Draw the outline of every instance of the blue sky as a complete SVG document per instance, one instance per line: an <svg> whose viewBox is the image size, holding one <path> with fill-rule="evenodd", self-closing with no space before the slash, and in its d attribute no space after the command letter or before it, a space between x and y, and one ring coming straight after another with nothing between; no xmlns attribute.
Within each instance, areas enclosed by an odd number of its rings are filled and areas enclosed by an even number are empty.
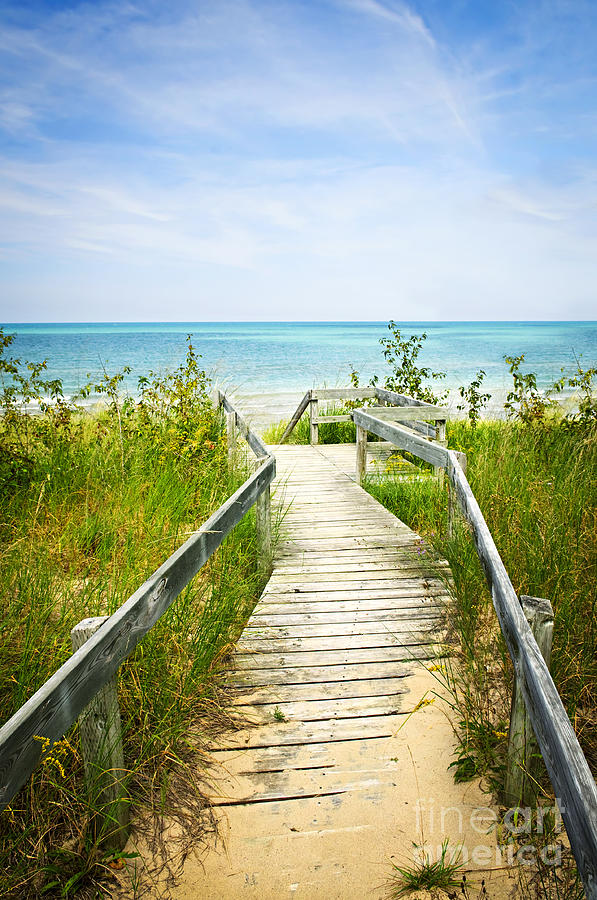
<svg viewBox="0 0 597 900"><path fill-rule="evenodd" d="M0 2L0 321L187 320L594 319L597 302L597 3L572 0L544 2L433 0L405 3L395 0L238 0L4 3Z"/></svg>

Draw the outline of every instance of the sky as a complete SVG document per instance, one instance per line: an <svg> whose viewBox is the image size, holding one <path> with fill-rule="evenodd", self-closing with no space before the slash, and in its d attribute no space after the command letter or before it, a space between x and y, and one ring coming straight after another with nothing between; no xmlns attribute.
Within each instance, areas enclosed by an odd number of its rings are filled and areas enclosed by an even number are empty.
<svg viewBox="0 0 597 900"><path fill-rule="evenodd" d="M596 319L597 306L597 4L592 0L199 0L128 0L81 2L0 2L0 321L449 320Z"/></svg>

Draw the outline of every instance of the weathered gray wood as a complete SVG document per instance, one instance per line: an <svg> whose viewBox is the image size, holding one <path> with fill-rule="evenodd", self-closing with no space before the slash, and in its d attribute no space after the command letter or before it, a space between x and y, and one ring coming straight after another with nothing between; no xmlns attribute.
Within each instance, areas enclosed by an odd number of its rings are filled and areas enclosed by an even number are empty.
<svg viewBox="0 0 597 900"><path fill-rule="evenodd" d="M454 418L456 415L449 410L430 405L425 404L420 406L407 407L403 406L374 406L365 408L368 413L390 421L407 421L424 420L444 422L449 419Z"/></svg>
<svg viewBox="0 0 597 900"><path fill-rule="evenodd" d="M452 538L454 535L456 519L459 509L456 496L449 480L448 481L448 537ZM456 456L463 472L466 476L467 466L467 458L465 453L460 451L452 451Z"/></svg>
<svg viewBox="0 0 597 900"><path fill-rule="evenodd" d="M515 669L517 679L551 780L560 803L565 824L581 877L588 897L597 899L597 788L558 693L524 615L519 602L482 514L454 452L429 443L397 426L381 421L362 410L354 410L353 417L355 423L409 451L436 466L446 466L460 505L472 529L478 553L491 589L494 605Z"/></svg>
<svg viewBox="0 0 597 900"><path fill-rule="evenodd" d="M444 447L447 446L446 435L446 420L435 420L436 433L435 437L437 442ZM443 488L445 470L443 466L436 466L435 469L436 476L438 477L440 484Z"/></svg>
<svg viewBox="0 0 597 900"><path fill-rule="evenodd" d="M412 606L401 609L364 609L360 608L340 611L328 604L322 611L312 605L310 611L301 609L296 613L275 615L267 611L255 617L252 624L256 627L287 627L296 625L315 624L326 624L334 625L348 624L367 627L370 622L383 623L389 628L393 627L392 623L396 623L396 627L406 620L417 620L425 618L431 622L436 622L440 608L430 604L425 608L418 606Z"/></svg>
<svg viewBox="0 0 597 900"><path fill-rule="evenodd" d="M270 456L270 451L259 437L249 427L246 421L234 407L226 395L220 392L221 406L229 413L234 413L236 418L236 427L243 436L257 457L260 458Z"/></svg>
<svg viewBox="0 0 597 900"><path fill-rule="evenodd" d="M124 764L121 722L116 678L112 678L96 695L80 716L79 721L81 753L83 757L90 812L96 838L103 846L122 851L128 839L129 801L126 795L125 784L128 773ZM71 630L72 649L75 653L97 630L107 620L106 616L84 619Z"/></svg>
<svg viewBox="0 0 597 900"><path fill-rule="evenodd" d="M328 720L355 719L361 717L373 717L381 715L391 715L399 713L402 705L402 696L396 693L389 695L373 697L312 700L303 701L297 700L285 702L282 712L289 721L298 720L302 722L322 722ZM262 704L248 712L251 722L268 725L275 721L274 715L279 701L272 700L270 704ZM403 693L407 693L404 686Z"/></svg>
<svg viewBox="0 0 597 900"><path fill-rule="evenodd" d="M271 499L271 493L270 486L267 485L256 501L255 507L256 511L256 527L259 550L260 562L260 568L263 573L269 573L271 569L272 555ZM263 464L264 460L256 460L255 463L257 469Z"/></svg>
<svg viewBox="0 0 597 900"><path fill-rule="evenodd" d="M228 453L228 463L230 468L233 469L236 463L237 445L236 418L236 412L226 412L227 449Z"/></svg>
<svg viewBox="0 0 597 900"><path fill-rule="evenodd" d="M514 666L515 672L549 776L553 785L587 897L597 899L597 787L551 676L539 649L480 509L453 451L449 451L449 474L466 518L471 525L478 553L491 589L494 606Z"/></svg>
<svg viewBox="0 0 597 900"><path fill-rule="evenodd" d="M362 483L366 475L367 459L367 433L366 429L357 424L356 429L356 479L358 484Z"/></svg>
<svg viewBox="0 0 597 900"><path fill-rule="evenodd" d="M317 420L318 422L318 400L312 397L310 404L310 444L318 444L318 438L319 434Z"/></svg>
<svg viewBox="0 0 597 900"><path fill-rule="evenodd" d="M407 680L409 676L407 672L402 671L400 676L394 676L368 681L327 682L316 684L296 685L278 685L274 691L270 688L258 687L249 692L238 693L235 699L235 706L239 707L272 702L272 698L279 702L285 702L348 698L386 696L401 694L410 688Z"/></svg>
<svg viewBox="0 0 597 900"><path fill-rule="evenodd" d="M515 678L513 689L509 734L508 759L504 791L505 801L510 806L529 806L537 804L537 781L540 771L540 757L530 719L526 710L522 693ZM554 621L553 610L549 600L522 595L520 599L523 610L548 669L550 664Z"/></svg>
<svg viewBox="0 0 597 900"><path fill-rule="evenodd" d="M388 404L391 406L405 406L409 407L416 406L430 406L423 401L382 388L376 387L376 396L382 404ZM427 437L435 437L435 431L434 427L423 421L415 421L409 424L413 429ZM441 407L435 408L443 414L446 410Z"/></svg>
<svg viewBox="0 0 597 900"><path fill-rule="evenodd" d="M439 445L434 444L396 424L384 421L361 409L353 411L353 418L356 424L381 437L392 442L397 447L412 453L435 466L447 466L447 450Z"/></svg>
<svg viewBox="0 0 597 900"><path fill-rule="evenodd" d="M258 669L308 667L322 666L329 667L346 664L397 662L410 661L414 656L426 658L434 654L436 647L429 635L425 641L405 641L403 646L372 648L360 648L345 650L332 650L311 652L307 650L300 650L292 652L280 652L245 654L238 654L235 669L240 672Z"/></svg>
<svg viewBox="0 0 597 900"><path fill-rule="evenodd" d="M375 387L375 396L379 399L391 405L398 406L431 406L427 402L380 387ZM444 411L442 407L437 406L435 407L440 413Z"/></svg>
<svg viewBox="0 0 597 900"><path fill-rule="evenodd" d="M316 424L333 423L345 421L350 421L352 417L351 414L343 414L345 415L318 416Z"/></svg>
<svg viewBox="0 0 597 900"><path fill-rule="evenodd" d="M279 444L284 444L287 440L308 406L311 399L311 392L309 389L305 394L288 424L280 440Z"/></svg>
<svg viewBox="0 0 597 900"><path fill-rule="evenodd" d="M355 400L376 397L375 388L362 387L364 388L341 388L319 389L312 389L311 394L313 399L321 400L340 399L350 399Z"/></svg>
<svg viewBox="0 0 597 900"><path fill-rule="evenodd" d="M174 601L178 595L240 520L275 476L275 459L269 456L266 462L173 554L17 712L0 730L0 809L7 805L37 764L41 753L40 741L34 740L34 735L40 735L54 742L62 737L101 687L107 683L136 645Z"/></svg>
<svg viewBox="0 0 597 900"><path fill-rule="evenodd" d="M237 654L252 654L256 652L278 652L289 653L300 650L322 651L331 650L346 650L426 643L430 643L430 632L427 620L422 620L424 630L416 630L411 622L400 631L396 630L366 635L360 634L337 636L328 636L326 625L318 629L314 634L304 637L295 637L294 630L292 636L285 636L276 635L271 637L253 636L245 632L242 639L237 646Z"/></svg>
<svg viewBox="0 0 597 900"><path fill-rule="evenodd" d="M332 744L343 740L378 737L378 739L391 737L399 728L403 720L402 715L360 718L353 721L348 720L341 723L311 723L307 726L303 726L299 723L285 722L276 723L271 729L257 729L241 730L226 735L218 739L217 750L224 748L235 751L249 749L255 745L262 746L304 745L326 743ZM405 709L403 714L407 714L411 711Z"/></svg>

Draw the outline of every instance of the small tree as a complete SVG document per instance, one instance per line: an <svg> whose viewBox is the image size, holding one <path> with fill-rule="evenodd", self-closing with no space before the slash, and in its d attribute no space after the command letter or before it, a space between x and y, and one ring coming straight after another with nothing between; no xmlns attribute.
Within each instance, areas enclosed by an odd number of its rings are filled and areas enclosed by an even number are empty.
<svg viewBox="0 0 597 900"><path fill-rule="evenodd" d="M423 382L430 379L442 379L446 377L446 373L433 371L428 367L422 367L418 365L417 360L427 336L426 331L419 335L413 334L407 339L402 337L400 329L392 319L388 324L391 337L379 339L383 349L383 354L391 370L384 383L386 388L432 404L442 402L447 396L447 391L436 395L431 387Z"/></svg>
<svg viewBox="0 0 597 900"><path fill-rule="evenodd" d="M586 370L581 367L580 357L575 354L576 370L572 376L563 375L553 386L554 391L560 392L566 388L576 389L578 398L578 411L566 415L565 420L567 425L588 426L597 424L597 398L593 391L593 382L597 374L597 367L590 367Z"/></svg>
<svg viewBox="0 0 597 900"><path fill-rule="evenodd" d="M480 369L468 387L460 386L459 391L460 396L466 403L458 404L457 409L462 410L468 408L468 418L471 425L474 429L480 418L481 411L487 404L491 397L490 393L481 393L480 389L486 374L485 370Z"/></svg>
<svg viewBox="0 0 597 900"><path fill-rule="evenodd" d="M520 373L520 366L525 357L522 353L520 356L512 357L505 355L504 359L509 366L509 370L513 378L513 389L508 393L504 406L510 416L518 419L526 424L538 423L544 421L547 411L554 406L554 402L537 388L537 378L535 373Z"/></svg>

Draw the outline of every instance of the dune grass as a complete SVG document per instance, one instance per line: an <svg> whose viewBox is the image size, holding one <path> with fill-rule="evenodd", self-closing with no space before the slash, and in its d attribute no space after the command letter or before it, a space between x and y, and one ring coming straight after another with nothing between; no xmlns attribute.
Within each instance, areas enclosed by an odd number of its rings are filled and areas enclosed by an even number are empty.
<svg viewBox="0 0 597 900"><path fill-rule="evenodd" d="M3 481L0 544L3 611L0 663L0 720L8 719L70 655L70 629L84 617L110 614L244 481L245 471L230 472L219 416L208 401L207 384L194 359L178 372L178 384L149 379L140 404L118 402L108 394L108 407L93 416L55 407L38 416L5 416L0 425ZM197 777L209 721L221 719L214 678L260 593L265 574L258 570L253 510L123 664L118 675L128 793L139 815L148 810L179 820L182 830L210 824ZM45 756L30 780L0 817L0 897L70 896L110 878L115 854L103 849L95 830L93 799L86 796L77 727ZM184 802L176 801L183 784Z"/></svg>
<svg viewBox="0 0 597 900"><path fill-rule="evenodd" d="M554 607L555 620L551 671L590 764L597 772L597 631L595 579L597 432L594 428L570 427L554 420L533 425L509 421L482 422L475 428L463 421L448 423L449 446L467 452L468 477L517 593L548 598ZM367 490L413 528L428 537L451 564L457 599L454 624L461 641L465 669L469 675L468 712L463 717L463 749L458 770L460 775L493 772L499 782L503 767L511 669L496 623L490 598L472 541L465 527L457 530L452 540L446 539L446 487L436 481L424 482L389 480L369 483Z"/></svg>
<svg viewBox="0 0 597 900"><path fill-rule="evenodd" d="M319 442L323 444L346 443L355 443L356 428L352 421L319 424ZM310 427L309 410L307 409L293 430L287 442L291 444L300 444L305 445L310 443ZM279 442L288 424L286 419L269 426L264 430L263 439L268 444L275 445ZM342 415L350 413L350 407L345 405L333 404L326 405L322 402L319 409L319 415Z"/></svg>

